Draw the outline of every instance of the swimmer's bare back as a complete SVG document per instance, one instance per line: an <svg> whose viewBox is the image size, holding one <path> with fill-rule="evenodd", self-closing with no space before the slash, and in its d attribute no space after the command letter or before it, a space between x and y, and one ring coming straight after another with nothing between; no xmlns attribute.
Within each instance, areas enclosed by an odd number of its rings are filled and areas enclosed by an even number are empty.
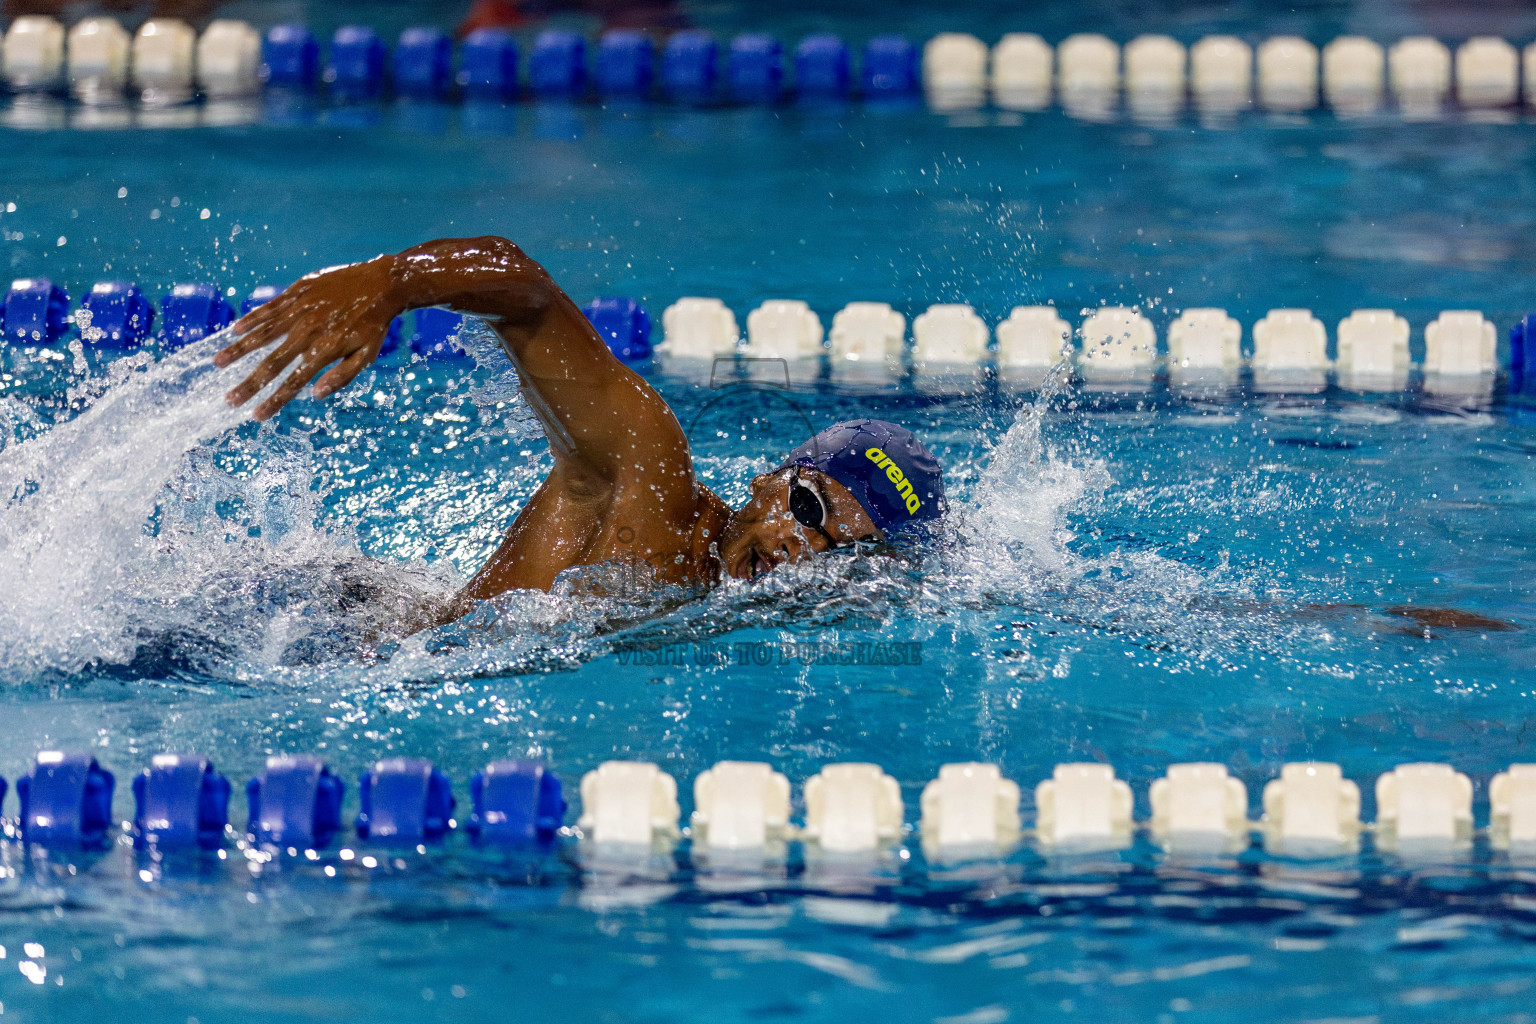
<svg viewBox="0 0 1536 1024"><path fill-rule="evenodd" d="M309 274L234 324L235 341L214 357L221 367L259 349L276 346L227 398L236 406L251 400L293 364L292 372L254 409L257 419L271 418L315 377L314 395L323 398L348 384L377 357L392 318L412 309L439 306L484 318L497 333L519 376L523 393L542 424L555 461L550 474L518 514L497 551L439 617L450 622L479 601L518 587L548 590L561 570L619 559L648 561L662 580L681 583L712 582L721 572L711 547L729 517L729 507L696 479L686 436L667 404L644 380L617 360L578 308L540 265L505 238L486 237L430 241L397 254Z"/></svg>

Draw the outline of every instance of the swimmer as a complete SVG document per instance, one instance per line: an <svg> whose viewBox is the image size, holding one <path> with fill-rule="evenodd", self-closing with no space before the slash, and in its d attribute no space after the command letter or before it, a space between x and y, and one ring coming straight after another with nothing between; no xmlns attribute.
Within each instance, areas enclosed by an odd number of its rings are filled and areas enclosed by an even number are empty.
<svg viewBox="0 0 1536 1024"><path fill-rule="evenodd" d="M236 340L213 357L221 368L259 349L272 349L227 398L235 407L247 404L291 366L289 375L254 409L257 419L271 418L313 380L315 397L324 398L345 387L377 357L392 319L413 308L444 307L484 318L497 333L550 444L555 465L512 523L500 546L437 619L451 622L484 600L514 589L550 590L560 572L579 566L644 559L661 582L710 585L727 576L748 580L779 565L865 542L893 541L940 517L946 509L941 468L913 433L894 423L866 418L833 425L792 451L778 468L754 478L746 505L735 511L697 479L687 438L672 410L649 384L615 357L581 311L541 266L504 238L484 237L430 241L400 253L311 273L234 324Z"/></svg>

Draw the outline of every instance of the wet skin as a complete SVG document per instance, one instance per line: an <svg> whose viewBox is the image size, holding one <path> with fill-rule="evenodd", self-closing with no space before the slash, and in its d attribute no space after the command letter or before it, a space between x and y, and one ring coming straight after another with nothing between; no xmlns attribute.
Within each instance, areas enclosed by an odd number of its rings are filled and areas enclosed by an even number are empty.
<svg viewBox="0 0 1536 1024"><path fill-rule="evenodd" d="M827 511L824 536L799 524L789 512L790 469L755 477L747 504L735 511L697 480L686 435L664 400L644 380L616 359L579 309L538 264L505 238L484 237L430 241L395 255L311 273L234 324L235 341L213 357L220 367L263 348L269 350L252 372L226 396L236 406L248 403L289 369L287 376L253 410L257 419L269 419L313 381L317 399L338 392L376 359L392 318L412 309L438 306L481 317L496 331L551 445L554 467L514 520L496 552L436 619L451 622L482 600L513 589L549 589L560 572L576 566L639 558L649 562L663 582L712 585L724 574L742 579L858 539L881 537L865 510L841 484L814 470L798 469L799 479L819 490Z"/></svg>

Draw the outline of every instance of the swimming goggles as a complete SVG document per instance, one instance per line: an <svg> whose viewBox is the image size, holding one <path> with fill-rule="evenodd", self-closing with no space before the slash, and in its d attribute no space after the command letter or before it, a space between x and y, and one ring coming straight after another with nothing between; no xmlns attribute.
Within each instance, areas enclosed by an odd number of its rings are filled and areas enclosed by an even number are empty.
<svg viewBox="0 0 1536 1024"><path fill-rule="evenodd" d="M820 534L829 544L830 551L847 545L836 540L825 528L827 513L826 505L821 495L814 485L806 482L796 472L790 476L789 507L792 516L799 524Z"/></svg>

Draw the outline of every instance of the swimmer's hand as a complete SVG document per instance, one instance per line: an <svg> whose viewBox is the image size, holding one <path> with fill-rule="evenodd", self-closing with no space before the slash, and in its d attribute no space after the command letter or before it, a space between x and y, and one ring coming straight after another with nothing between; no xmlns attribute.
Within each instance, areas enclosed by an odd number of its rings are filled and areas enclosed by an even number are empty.
<svg viewBox="0 0 1536 1024"><path fill-rule="evenodd" d="M214 356L215 365L225 367L250 353L281 341L242 382L225 395L230 405L241 406L261 392L297 360L297 365L271 394L254 409L255 419L266 420L277 413L329 364L336 363L315 383L314 395L321 399L343 388L377 357L392 320L406 309L394 272L395 257L386 255L365 262L325 269L306 275L268 303L254 309L234 324L235 341Z"/></svg>

